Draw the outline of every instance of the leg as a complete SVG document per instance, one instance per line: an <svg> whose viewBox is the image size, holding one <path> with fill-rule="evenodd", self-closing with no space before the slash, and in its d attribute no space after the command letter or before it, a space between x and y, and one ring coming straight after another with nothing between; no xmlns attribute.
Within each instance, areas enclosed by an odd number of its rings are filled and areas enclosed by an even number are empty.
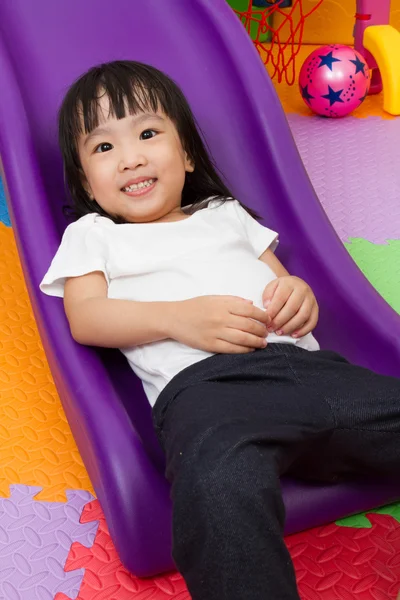
<svg viewBox="0 0 400 600"><path fill-rule="evenodd" d="M316 408L312 397L300 399L298 388L283 356L274 354L268 364L268 372L261 383L250 383L251 373L247 374L245 383L241 383L226 363L220 370L229 381L201 383L186 388L170 402L157 432L167 457L167 477L172 484L173 518L173 557L188 586L194 600L299 600L291 559L283 540L284 510L278 478L290 465L309 440L323 439L331 434L333 424L329 407L321 401ZM259 355L260 367L265 372L265 358ZM256 379L259 369L247 366Z"/></svg>
<svg viewBox="0 0 400 600"><path fill-rule="evenodd" d="M335 430L322 454L310 452L304 455L291 467L296 476L327 480L372 476L392 480L399 477L400 457L400 379L380 375L367 369L351 364L341 356L333 352L324 351L308 353L298 349L290 350L285 346L288 360L298 380L299 385L306 394L310 389L317 390L321 398L329 403L335 422Z"/></svg>
<svg viewBox="0 0 400 600"><path fill-rule="evenodd" d="M283 538L284 511L274 451L260 451L254 442L232 438L232 432L226 431L219 437L217 432L208 431L186 455L172 481L173 519L173 557L178 568L183 575L194 600L264 600L268 598L280 600L298 600L294 571Z"/></svg>

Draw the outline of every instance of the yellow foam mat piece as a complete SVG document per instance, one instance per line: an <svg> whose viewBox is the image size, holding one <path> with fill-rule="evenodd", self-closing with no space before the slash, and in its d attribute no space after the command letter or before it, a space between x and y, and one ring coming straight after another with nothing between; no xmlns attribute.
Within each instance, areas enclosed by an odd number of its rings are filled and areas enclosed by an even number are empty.
<svg viewBox="0 0 400 600"><path fill-rule="evenodd" d="M297 83L290 87L284 80L280 83L274 78L273 83L286 113L294 113L306 116L314 115L306 105L301 97ZM384 119L393 119L394 117L383 110L383 94L368 96L359 108L351 114L358 118L365 118L373 116L378 116ZM297 77L302 65L309 54L319 47L318 45L305 45L301 47L296 59L296 69ZM269 63L266 68L270 74L273 72L273 67Z"/></svg>
<svg viewBox="0 0 400 600"><path fill-rule="evenodd" d="M25 285L12 230L0 223L0 495L9 496L9 484L35 485L44 488L36 498L45 501L66 501L65 489L93 490L85 468L72 436L53 381L39 336Z"/></svg>

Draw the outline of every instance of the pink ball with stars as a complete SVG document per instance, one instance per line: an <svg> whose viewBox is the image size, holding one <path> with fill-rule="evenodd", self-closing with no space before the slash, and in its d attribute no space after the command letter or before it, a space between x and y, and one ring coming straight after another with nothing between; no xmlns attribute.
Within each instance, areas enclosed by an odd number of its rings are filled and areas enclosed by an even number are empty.
<svg viewBox="0 0 400 600"><path fill-rule="evenodd" d="M366 62L362 55L350 47L342 45L328 45L319 48L312 52L304 62L299 75L299 84L302 97L309 108L318 115L335 118L346 116L362 104L368 93L370 85L370 71Z"/></svg>

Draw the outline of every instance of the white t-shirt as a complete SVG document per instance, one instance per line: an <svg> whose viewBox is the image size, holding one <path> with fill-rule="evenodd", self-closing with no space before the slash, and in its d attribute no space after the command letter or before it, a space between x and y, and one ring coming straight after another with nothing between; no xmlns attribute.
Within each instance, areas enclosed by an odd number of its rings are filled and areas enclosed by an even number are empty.
<svg viewBox="0 0 400 600"><path fill-rule="evenodd" d="M278 234L260 224L247 213L236 200L221 201L213 198L206 208L199 210L187 218L176 222L116 224L109 219L94 213L86 215L68 226L64 233L61 244L40 286L41 292L63 298L65 279L102 270L108 283L108 297L136 301L178 301L205 295L233 295L253 300L255 306L262 308L262 294L266 285L277 277L267 264L257 259L268 248L274 251L278 243ZM140 377L150 404L154 405L159 393L175 375L185 368L213 354L189 347L172 339L167 339L122 350L134 372ZM278 336L272 333L268 335L268 342L296 344L308 350L319 350L319 345L311 333L297 340L289 336Z"/></svg>

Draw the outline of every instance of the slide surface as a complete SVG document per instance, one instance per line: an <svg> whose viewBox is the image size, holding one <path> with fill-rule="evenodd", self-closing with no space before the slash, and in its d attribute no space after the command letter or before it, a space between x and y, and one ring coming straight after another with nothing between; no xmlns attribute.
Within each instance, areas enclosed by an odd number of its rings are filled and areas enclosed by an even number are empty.
<svg viewBox="0 0 400 600"><path fill-rule="evenodd" d="M113 540L125 565L137 575L148 575L172 568L169 488L163 476L163 460L151 428L150 410L140 384L117 352L99 352L78 346L71 340L61 301L41 295L37 287L51 260L66 224L61 210L64 202L61 164L56 139L56 111L69 83L89 66L109 59L130 58L152 63L174 77L186 93L218 165L236 196L262 214L267 225L281 233L280 257L290 271L305 278L315 290L321 305L321 318L316 334L322 346L341 352L351 360L383 373L395 375L400 372L400 319L361 274L331 226L313 190L299 156L277 96L252 43L225 0L209 0L132 3L131 0L71 2L60 11L52 0L37 0L32 7L23 0L4 0L0 7L0 151L9 209L32 305L56 385L82 457L104 511ZM287 531L297 531L399 498L400 486L391 488L374 485L307 486L285 481L284 490L288 516Z"/></svg>
<svg viewBox="0 0 400 600"><path fill-rule="evenodd" d="M382 79L384 96L383 101L384 110L395 116L400 115L400 33L393 27L389 25L378 25L367 27L364 33L363 43L365 48L372 54L378 66Z"/></svg>

